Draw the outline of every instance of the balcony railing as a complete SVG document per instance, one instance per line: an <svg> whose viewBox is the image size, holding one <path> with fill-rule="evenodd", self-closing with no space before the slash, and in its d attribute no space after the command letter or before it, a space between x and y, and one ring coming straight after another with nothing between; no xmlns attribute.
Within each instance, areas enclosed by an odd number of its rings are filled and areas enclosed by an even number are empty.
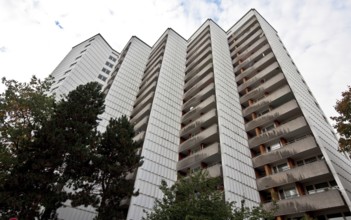
<svg viewBox="0 0 351 220"><path fill-rule="evenodd" d="M254 89L240 98L240 103L242 103L246 102L250 99L254 99L260 96L266 92L274 91L280 87L286 82L285 79L284 75L281 73L280 73Z"/></svg>
<svg viewBox="0 0 351 220"><path fill-rule="evenodd" d="M192 106L197 106L201 101L202 100L206 100L210 95L214 94L214 85L213 83L207 86L207 87L203 89L190 99L186 102L185 102L183 106L183 110L191 107Z"/></svg>
<svg viewBox="0 0 351 220"><path fill-rule="evenodd" d="M284 100L286 96L287 96L292 92L287 84L286 86L284 86L272 93L260 100L253 104L254 105L249 106L243 110L243 116L245 117L250 114L256 111L266 107L273 103L273 102L277 102L278 100L283 99Z"/></svg>
<svg viewBox="0 0 351 220"><path fill-rule="evenodd" d="M241 73L236 77L236 82L238 82L242 80L246 77L249 78L256 74L256 71L261 68L263 70L265 67L262 65L271 64L268 62L272 62L274 59L274 55L273 53L269 53L257 62L250 67L249 67Z"/></svg>
<svg viewBox="0 0 351 220"><path fill-rule="evenodd" d="M291 136L308 131L308 129L306 121L304 117L300 117L281 125L270 131L263 133L260 135L249 139L249 147L252 148L262 144L274 141L281 137L290 135Z"/></svg>
<svg viewBox="0 0 351 220"><path fill-rule="evenodd" d="M180 135L183 136L189 135L191 133L195 132L195 133L200 129L202 125L206 126L208 122L209 123L212 123L214 118L215 120L216 118L216 110L214 109L210 111L203 115L199 118L186 126L181 130Z"/></svg>
<svg viewBox="0 0 351 220"><path fill-rule="evenodd" d="M252 17L248 19L247 23L243 25L240 29L234 32L231 36L231 38L237 38L246 33L243 32L248 30L245 30L250 27L252 25L257 21L255 17Z"/></svg>
<svg viewBox="0 0 351 220"><path fill-rule="evenodd" d="M275 214L276 216L289 215L289 214L302 213L310 212L318 210L327 209L335 209L339 207L346 206L340 193L337 189L332 189L327 191L319 193L292 198L278 201L277 204L279 208ZM269 210L273 207L273 203L268 203L263 205L263 209Z"/></svg>
<svg viewBox="0 0 351 220"><path fill-rule="evenodd" d="M248 87L252 85L256 82L261 80L268 76L270 75L268 74L273 74L274 72L279 66L277 62L274 62L253 77L249 79L245 82L239 86L238 87L238 91L240 92L247 88Z"/></svg>
<svg viewBox="0 0 351 220"><path fill-rule="evenodd" d="M295 156L305 154L306 154L307 157L311 152L319 149L313 137L314 136L308 136L303 138L287 144L277 150L266 153L253 158L253 164L254 168L262 166L266 164L274 163L278 161L286 159L292 156Z"/></svg>
<svg viewBox="0 0 351 220"><path fill-rule="evenodd" d="M199 72L193 77L188 81L186 82L184 86L184 90L189 90L191 87L200 82L205 82L209 80L207 79L213 78L212 68L209 68L207 67L205 68ZM203 80L205 78L208 80ZM203 83L199 83L201 84Z"/></svg>
<svg viewBox="0 0 351 220"><path fill-rule="evenodd" d="M202 112L204 113L210 110L215 107L215 96L213 95L207 99L199 104L198 106L192 109L188 112L182 116L182 123L183 123L187 124L189 119L194 120L195 120L200 116Z"/></svg>
<svg viewBox="0 0 351 220"><path fill-rule="evenodd" d="M319 160L321 161L318 161L301 166L282 172L260 178L256 180L257 184L258 190L264 190L275 187L288 184L319 177L326 175L330 173L327 165L324 160Z"/></svg>
<svg viewBox="0 0 351 220"><path fill-rule="evenodd" d="M287 117L292 116L297 112L299 108L296 101L294 100L290 100L292 101L287 102L271 111L253 120L248 122L245 126L247 132L252 130L258 127L264 126L266 124L278 119L284 119L286 115Z"/></svg>
<svg viewBox="0 0 351 220"><path fill-rule="evenodd" d="M208 173L209 177L215 178L216 177L223 176L222 169L222 167L220 163L218 164L216 164L207 168L206 169Z"/></svg>
<svg viewBox="0 0 351 220"><path fill-rule="evenodd" d="M146 115L148 115L149 112L151 108L151 103L149 103L149 104L144 107L146 108L144 108L133 117L131 118L130 123L136 123Z"/></svg>
<svg viewBox="0 0 351 220"><path fill-rule="evenodd" d="M239 71L242 68L244 68L250 64L250 62L251 62L261 56L261 58L263 53L269 53L267 52L270 48L270 45L266 44L251 55L241 63L235 66L234 71L235 72ZM235 65L234 61L233 60L233 65Z"/></svg>
<svg viewBox="0 0 351 220"><path fill-rule="evenodd" d="M253 44L243 51L238 55L237 55L236 51L231 52L231 57L233 58L234 56L233 63L237 63L239 60L240 59L245 59L250 56L252 52L257 50L257 49L261 47L265 44L267 43L265 37L262 37Z"/></svg>
<svg viewBox="0 0 351 220"><path fill-rule="evenodd" d="M218 143L215 143L211 145L193 154L192 154L185 158L181 160L177 163L177 170L182 170L199 166L200 163L203 162L211 162L216 160L219 159L219 152L220 152ZM216 156L217 154L217 158Z"/></svg>
<svg viewBox="0 0 351 220"><path fill-rule="evenodd" d="M218 128L217 124L215 124L210 127L206 129L192 137L180 144L179 148L179 152L183 152L200 145L201 144L207 142L216 142L214 141L218 140Z"/></svg>
<svg viewBox="0 0 351 220"><path fill-rule="evenodd" d="M251 43L263 33L262 30L260 30L258 31L253 34L247 39L239 46L233 51L236 53L237 53L242 50L246 47ZM230 51L234 50L233 49L236 45L237 44L233 44L230 48Z"/></svg>

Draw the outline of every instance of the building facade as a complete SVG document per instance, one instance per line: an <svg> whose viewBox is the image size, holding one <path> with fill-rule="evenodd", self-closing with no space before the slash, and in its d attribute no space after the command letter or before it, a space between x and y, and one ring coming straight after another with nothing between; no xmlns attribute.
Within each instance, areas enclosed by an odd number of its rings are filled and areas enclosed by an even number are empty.
<svg viewBox="0 0 351 220"><path fill-rule="evenodd" d="M57 99L64 94L66 94L77 87L79 85L85 84L89 82L95 81L99 82L103 86L105 86L110 74L114 68L119 57L119 53L113 49L101 35L97 34L75 46L72 49L54 70L50 75L55 78L52 87L51 92L56 94Z"/></svg>
<svg viewBox="0 0 351 220"><path fill-rule="evenodd" d="M105 80L104 89L106 96L106 112L102 115L101 130L106 126L109 118L128 115L136 131L135 140L143 140L142 154L145 163L131 176L135 179L134 187L140 191L140 196L125 199L122 203L128 210L128 220L138 220L144 216L143 210L151 211L155 200L163 196L159 188L162 178L172 185L180 176L186 176L198 170L206 169L211 177L221 177L225 200L239 203L244 198L248 206L256 206L262 203L265 208L271 208L273 200L278 204L277 219L300 219L306 215L316 219L351 219L351 161L338 151L337 139L325 116L273 27L253 8L226 32L212 20L208 20L187 40L171 29L167 29L152 47L133 36L123 50L118 61ZM84 212L76 215L75 219L83 219ZM70 80L65 79L60 88ZM75 57L69 54L59 66L69 57ZM95 81L102 79L95 75ZM103 66L105 61L101 60Z"/></svg>

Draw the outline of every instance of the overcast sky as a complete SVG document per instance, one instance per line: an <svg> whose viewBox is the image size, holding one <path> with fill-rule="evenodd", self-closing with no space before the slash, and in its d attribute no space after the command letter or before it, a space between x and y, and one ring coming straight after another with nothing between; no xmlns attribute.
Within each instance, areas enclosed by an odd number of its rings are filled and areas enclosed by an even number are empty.
<svg viewBox="0 0 351 220"><path fill-rule="evenodd" d="M81 0L0 0L0 76L27 82L32 75L43 78L48 76L70 50L73 46L100 32L115 50L120 52L132 35L137 36L151 46L169 26L184 37L188 39L207 18L211 18L226 31L251 8L258 10L278 32L282 40L317 100L328 117L336 114L333 108L337 99L341 98L341 92L347 89L347 85L351 85L351 0L283 0L188 0ZM0 91L5 89L1 84Z"/></svg>

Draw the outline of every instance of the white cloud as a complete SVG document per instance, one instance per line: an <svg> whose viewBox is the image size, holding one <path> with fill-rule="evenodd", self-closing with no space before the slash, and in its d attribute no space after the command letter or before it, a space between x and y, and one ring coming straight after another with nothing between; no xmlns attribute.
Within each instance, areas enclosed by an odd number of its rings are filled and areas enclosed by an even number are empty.
<svg viewBox="0 0 351 220"><path fill-rule="evenodd" d="M304 1L288 0L284 1L274 0L224 0L220 1L200 0L187 1L183 0L130 0L126 1L118 0L103 0L95 1L77 0L73 1L67 0L16 0L12 1L0 1L0 25L1 29L0 42L0 75L24 81L29 79L33 73L42 78L49 75L56 66L74 45L98 33L102 34L105 38L116 50L120 51L131 36L136 35L151 46L167 28L171 27L186 39L208 18L215 20L224 30L228 29L251 8L256 8L278 32L282 40L327 116L335 115L333 108L336 100L351 82L350 72L351 66L351 45L349 41L351 37L351 1L314 0ZM55 24L57 20L62 29Z"/></svg>

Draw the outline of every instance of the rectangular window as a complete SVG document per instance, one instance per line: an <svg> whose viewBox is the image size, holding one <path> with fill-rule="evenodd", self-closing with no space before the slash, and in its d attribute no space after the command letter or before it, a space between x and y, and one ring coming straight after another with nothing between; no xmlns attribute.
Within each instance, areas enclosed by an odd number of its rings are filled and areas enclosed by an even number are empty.
<svg viewBox="0 0 351 220"><path fill-rule="evenodd" d="M76 62L72 64L71 63L70 67L74 66L76 63Z"/></svg>
<svg viewBox="0 0 351 220"><path fill-rule="evenodd" d="M279 190L279 192L281 199L285 199L297 197L298 195L298 194L295 187L290 187L292 188L282 189L284 190Z"/></svg>
<svg viewBox="0 0 351 220"><path fill-rule="evenodd" d="M285 164L281 164L273 167L274 174L275 173L277 173L285 171L290 169L289 168L289 167L287 163L283 163Z"/></svg>
<svg viewBox="0 0 351 220"><path fill-rule="evenodd" d="M106 65L111 68L113 67L113 64L112 64L107 61L106 61L105 65Z"/></svg>
<svg viewBox="0 0 351 220"><path fill-rule="evenodd" d="M72 70L69 70L65 71L64 75L65 75L71 71Z"/></svg>
<svg viewBox="0 0 351 220"><path fill-rule="evenodd" d="M90 46L92 44L88 44L84 47L86 48Z"/></svg>
<svg viewBox="0 0 351 220"><path fill-rule="evenodd" d="M98 78L102 80L102 81L106 81L107 77L103 76L104 75L99 74Z"/></svg>
<svg viewBox="0 0 351 220"><path fill-rule="evenodd" d="M79 53L81 53L81 54L85 52L87 50L85 49Z"/></svg>
<svg viewBox="0 0 351 220"><path fill-rule="evenodd" d="M81 56L79 56L74 60L77 60L81 58Z"/></svg>
<svg viewBox="0 0 351 220"><path fill-rule="evenodd" d="M93 38L88 41L90 42L94 40L96 39L94 38Z"/></svg>
<svg viewBox="0 0 351 220"><path fill-rule="evenodd" d="M117 59L112 56L108 56L110 57L108 58L114 62L117 60Z"/></svg>
<svg viewBox="0 0 351 220"><path fill-rule="evenodd" d="M102 71L103 72L107 74L109 74L111 71L105 68L103 68Z"/></svg>

